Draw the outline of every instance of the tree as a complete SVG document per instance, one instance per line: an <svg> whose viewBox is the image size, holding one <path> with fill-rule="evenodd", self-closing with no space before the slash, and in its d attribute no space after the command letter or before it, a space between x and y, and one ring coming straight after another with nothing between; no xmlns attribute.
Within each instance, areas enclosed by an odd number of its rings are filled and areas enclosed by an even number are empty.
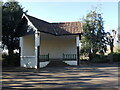
<svg viewBox="0 0 120 90"><path fill-rule="evenodd" d="M110 46L110 50L112 54L113 52L114 42L116 35L116 31L114 30L112 30L112 36L110 32L107 32L106 35L106 44Z"/></svg>
<svg viewBox="0 0 120 90"><path fill-rule="evenodd" d="M17 26L21 19L23 13L23 9L21 5L19 5L19 2L13 0L12 2L10 1L2 4L2 43L4 48L6 46L8 50L9 55L12 55L14 50L17 49L18 49L19 45L19 38L15 37L15 30Z"/></svg>
<svg viewBox="0 0 120 90"><path fill-rule="evenodd" d="M97 54L95 53L98 52L98 51L104 53L106 50L105 38L105 34L104 27L103 28L104 22L102 16L102 14L101 13L97 13L97 12L98 11L95 10L91 11L87 14L85 18L83 18L83 29L82 42L81 40L82 45L82 49L81 51L85 53L88 53L89 55L93 54Z"/></svg>

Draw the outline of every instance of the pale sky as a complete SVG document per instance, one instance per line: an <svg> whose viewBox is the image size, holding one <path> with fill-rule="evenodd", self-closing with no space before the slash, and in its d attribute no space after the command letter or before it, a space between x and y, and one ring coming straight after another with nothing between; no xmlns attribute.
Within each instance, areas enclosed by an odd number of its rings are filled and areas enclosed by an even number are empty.
<svg viewBox="0 0 120 90"><path fill-rule="evenodd" d="M112 30L113 29L117 29L118 25L118 3L116 2L20 2L20 4L24 7L26 8L23 10L28 10L28 13L27 14L31 15L40 19L50 22L61 22L76 21L80 21L80 17L81 18L87 14L88 12L89 11L95 7L96 6L100 6L101 8L100 12L104 14L101 15L103 15L104 25L106 31Z"/></svg>
<svg viewBox="0 0 120 90"><path fill-rule="evenodd" d="M76 1L71 0L71 1L69 0L69 3L68 1L64 2L61 0L52 0L51 2L48 0L47 1L45 0L47 2L43 2L43 0L23 0L25 1L21 0L18 0L22 6L23 8L24 6L24 10L28 10L28 11L27 15L28 14L37 18L50 22L63 22L76 21L80 21L80 17L81 18L87 14L88 12L89 11L93 9L94 7L98 6L102 7L101 8L100 12L104 14L102 14L104 22L104 27L106 31L109 31L113 29L117 30L118 26L118 4L117 0L104 0L105 1L107 2L103 2L103 0L97 0L92 0L91 2L87 0L84 0L86 2L81 1L83 2L80 1L79 2L75 0Z"/></svg>

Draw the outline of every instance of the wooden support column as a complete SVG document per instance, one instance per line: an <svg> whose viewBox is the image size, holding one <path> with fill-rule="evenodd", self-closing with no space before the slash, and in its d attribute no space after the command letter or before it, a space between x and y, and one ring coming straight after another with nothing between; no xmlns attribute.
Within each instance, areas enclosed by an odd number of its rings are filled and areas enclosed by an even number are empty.
<svg viewBox="0 0 120 90"><path fill-rule="evenodd" d="M19 66L21 66L21 63L20 65L21 61L21 47L19 45Z"/></svg>
<svg viewBox="0 0 120 90"><path fill-rule="evenodd" d="M21 63L22 61L21 62L22 58L21 58L23 55L23 37L18 38L20 39L19 44L19 52L20 64L20 68L22 65Z"/></svg>
<svg viewBox="0 0 120 90"><path fill-rule="evenodd" d="M77 37L76 35L76 40L77 52L77 64L79 67L80 61L80 40L81 38L79 34Z"/></svg>
<svg viewBox="0 0 120 90"><path fill-rule="evenodd" d="M36 67L34 68L40 68L40 64L38 63L40 63L39 56L40 44L40 34L41 33L37 32L35 34L35 55Z"/></svg>
<svg viewBox="0 0 120 90"><path fill-rule="evenodd" d="M40 46L37 47L38 51L37 60L37 68L40 68L40 60L39 56L40 52Z"/></svg>

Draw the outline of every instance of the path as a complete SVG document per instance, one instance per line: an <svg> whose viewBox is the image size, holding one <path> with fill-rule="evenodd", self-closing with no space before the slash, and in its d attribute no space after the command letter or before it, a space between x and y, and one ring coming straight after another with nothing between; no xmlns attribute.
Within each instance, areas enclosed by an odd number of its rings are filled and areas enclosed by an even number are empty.
<svg viewBox="0 0 120 90"><path fill-rule="evenodd" d="M15 89L19 89L42 88L118 88L118 64L114 63L116 64L82 64L81 66L77 67L69 67L71 66L63 67L49 67L43 68L39 70L33 69L29 69L16 67L12 68L3 68L3 77L2 82L3 80L3 89L8 89L6 88Z"/></svg>

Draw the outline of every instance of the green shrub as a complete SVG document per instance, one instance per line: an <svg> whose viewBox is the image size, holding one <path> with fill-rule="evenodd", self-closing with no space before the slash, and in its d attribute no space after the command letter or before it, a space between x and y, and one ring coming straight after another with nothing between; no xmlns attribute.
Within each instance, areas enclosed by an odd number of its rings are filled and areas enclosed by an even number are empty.
<svg viewBox="0 0 120 90"><path fill-rule="evenodd" d="M91 57L93 58L89 61L96 63L105 63L109 62L109 60L107 56L105 55L101 55L95 54Z"/></svg>
<svg viewBox="0 0 120 90"><path fill-rule="evenodd" d="M120 52L115 52L108 55L108 57L110 57L110 55L113 62L117 62L120 61L120 57L119 59L120 56Z"/></svg>
<svg viewBox="0 0 120 90"><path fill-rule="evenodd" d="M3 68L5 66L19 66L20 60L19 59L19 55L20 54L16 53L12 55L11 56L6 54L3 54L2 57L2 64Z"/></svg>
<svg viewBox="0 0 120 90"><path fill-rule="evenodd" d="M96 58L100 58L100 55L96 54L89 54L89 60L91 61Z"/></svg>
<svg viewBox="0 0 120 90"><path fill-rule="evenodd" d="M111 53L107 55L101 55L95 54L91 54L91 58L90 61L92 62L99 63L103 63L112 62L116 62L120 61L120 52L113 52L115 53Z"/></svg>
<svg viewBox="0 0 120 90"><path fill-rule="evenodd" d="M107 56L103 56L105 55L101 56L100 58L96 58L92 61L95 61L97 63L105 63L109 62L109 58L108 60Z"/></svg>

